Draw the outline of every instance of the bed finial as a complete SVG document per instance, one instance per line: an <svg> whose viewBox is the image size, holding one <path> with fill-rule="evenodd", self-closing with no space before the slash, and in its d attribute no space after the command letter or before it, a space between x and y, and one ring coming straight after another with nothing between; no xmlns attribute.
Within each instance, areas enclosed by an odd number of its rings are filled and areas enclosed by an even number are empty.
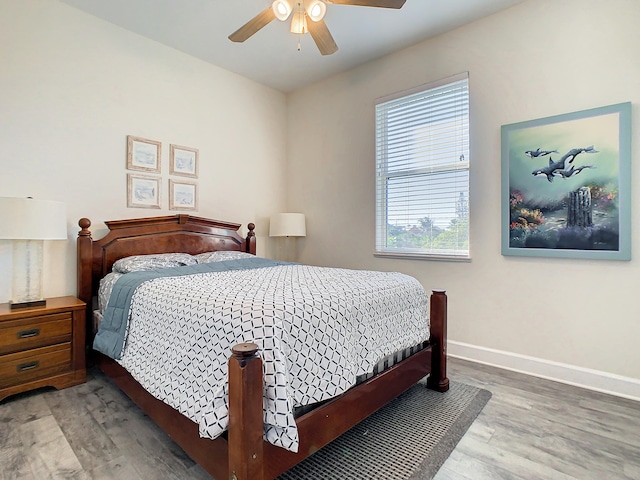
<svg viewBox="0 0 640 480"><path fill-rule="evenodd" d="M254 230L256 225L253 223L248 223L247 228L248 226L248 232L246 236L245 243L245 251L254 255L256 254L256 238Z"/></svg>
<svg viewBox="0 0 640 480"><path fill-rule="evenodd" d="M86 218L82 218L78 221L78 225L81 227L80 233L79 231L78 236L91 236L91 232L89 230L90 225L91 227L91 223L90 219Z"/></svg>
<svg viewBox="0 0 640 480"><path fill-rule="evenodd" d="M232 354L238 361L242 367L245 365L247 360L256 357L258 350L258 345L254 343L240 343L232 347Z"/></svg>

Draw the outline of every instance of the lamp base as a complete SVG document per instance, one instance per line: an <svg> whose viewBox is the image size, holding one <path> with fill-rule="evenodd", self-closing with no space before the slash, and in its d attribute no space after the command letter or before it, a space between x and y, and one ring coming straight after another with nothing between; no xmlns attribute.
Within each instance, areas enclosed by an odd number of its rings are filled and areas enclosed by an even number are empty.
<svg viewBox="0 0 640 480"><path fill-rule="evenodd" d="M46 306L46 301L47 300L44 299L40 300L21 302L9 302L11 311L12 310L25 308L29 308L42 307Z"/></svg>
<svg viewBox="0 0 640 480"><path fill-rule="evenodd" d="M297 257L295 237L283 236L278 238L278 259L282 261L289 262L295 262Z"/></svg>
<svg viewBox="0 0 640 480"><path fill-rule="evenodd" d="M44 240L14 240L13 245L13 272L12 295L10 301L12 305L11 309L26 308L44 305L44 296L42 292L43 248Z"/></svg>

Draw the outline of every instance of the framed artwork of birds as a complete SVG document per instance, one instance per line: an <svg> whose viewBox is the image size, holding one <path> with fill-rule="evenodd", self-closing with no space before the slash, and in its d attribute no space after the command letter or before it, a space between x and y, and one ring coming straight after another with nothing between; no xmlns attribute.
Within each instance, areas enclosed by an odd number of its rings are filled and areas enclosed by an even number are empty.
<svg viewBox="0 0 640 480"><path fill-rule="evenodd" d="M631 260L631 102L618 104L506 125L501 128L501 157L502 162L501 201L502 254L506 255L616 260Z"/></svg>

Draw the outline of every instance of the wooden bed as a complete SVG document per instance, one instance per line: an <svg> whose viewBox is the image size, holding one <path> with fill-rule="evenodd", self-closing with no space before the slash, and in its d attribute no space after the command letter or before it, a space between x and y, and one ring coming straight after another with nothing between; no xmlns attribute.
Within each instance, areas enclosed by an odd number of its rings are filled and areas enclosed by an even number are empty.
<svg viewBox="0 0 640 480"><path fill-rule="evenodd" d="M447 299L444 291L433 291L430 300L431 339L426 347L408 358L297 419L300 442L298 454L263 442L262 381L262 366L255 344L241 344L234 347L229 360L229 426L227 434L214 440L199 437L197 424L149 394L115 361L94 351L90 357L104 372L190 456L216 479L253 480L272 479L289 469L395 398L429 373L428 387L441 392L448 390L449 382L446 376L446 330ZM92 222L84 217L79 222L80 230L77 243L78 267L78 296L87 306L87 345L90 352L93 335L92 310L100 279L110 272L112 264L120 258L132 255L175 252L198 253L220 250L232 250L256 254L256 242L253 224L249 224L246 239L237 234L240 224L212 220L182 214L178 215L105 222L109 230L105 237L93 241L89 228Z"/></svg>

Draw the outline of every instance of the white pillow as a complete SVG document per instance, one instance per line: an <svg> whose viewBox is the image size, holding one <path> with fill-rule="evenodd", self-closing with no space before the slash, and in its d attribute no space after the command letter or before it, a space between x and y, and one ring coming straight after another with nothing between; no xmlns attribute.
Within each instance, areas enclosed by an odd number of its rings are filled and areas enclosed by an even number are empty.
<svg viewBox="0 0 640 480"><path fill-rule="evenodd" d="M246 258L255 258L255 256L251 254L239 251L216 251L212 252L205 252L194 256L199 264L206 263L217 262L229 260L234 260Z"/></svg>
<svg viewBox="0 0 640 480"><path fill-rule="evenodd" d="M190 265L194 265L198 263L195 257L186 253L169 253L165 254L161 254L139 255L127 257L117 260L112 267L112 272L125 273L183 266Z"/></svg>

